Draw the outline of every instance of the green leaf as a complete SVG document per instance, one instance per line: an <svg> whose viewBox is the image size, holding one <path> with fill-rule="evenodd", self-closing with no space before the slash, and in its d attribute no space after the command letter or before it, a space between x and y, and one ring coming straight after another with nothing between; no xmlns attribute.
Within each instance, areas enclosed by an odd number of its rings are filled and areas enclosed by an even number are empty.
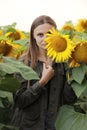
<svg viewBox="0 0 87 130"><path fill-rule="evenodd" d="M84 78L85 74L87 70L87 65L85 64L81 64L80 67L73 68L72 70L72 74L71 78L80 84L81 84Z"/></svg>
<svg viewBox="0 0 87 130"><path fill-rule="evenodd" d="M12 92L15 92L20 86L20 82L16 79L18 78L13 77L13 75L8 75L4 77L5 78L0 79L0 90Z"/></svg>
<svg viewBox="0 0 87 130"><path fill-rule="evenodd" d="M19 40L13 41L14 43L19 44L23 46L27 46L27 45L29 41L29 39L23 39Z"/></svg>
<svg viewBox="0 0 87 130"><path fill-rule="evenodd" d="M0 25L0 29L4 31L4 33L8 32L10 29L11 28L15 29L16 23L16 22L13 23L11 25L1 26Z"/></svg>
<svg viewBox="0 0 87 130"><path fill-rule="evenodd" d="M11 27L7 29L7 32L16 32L16 29Z"/></svg>
<svg viewBox="0 0 87 130"><path fill-rule="evenodd" d="M0 96L1 103L2 101L3 107L1 104L0 108L6 108L7 109L8 107L9 109L12 104L8 99L8 97L2 98ZM0 115L1 115L1 114L0 113Z"/></svg>
<svg viewBox="0 0 87 130"><path fill-rule="evenodd" d="M80 84L76 82L72 82L71 86L78 98L87 88L87 79L86 79L81 83L83 84Z"/></svg>
<svg viewBox="0 0 87 130"><path fill-rule="evenodd" d="M60 33L66 35L68 35L70 39L72 39L74 35L74 30L73 29L71 30L61 30Z"/></svg>
<svg viewBox="0 0 87 130"><path fill-rule="evenodd" d="M11 120L11 107L10 109L8 108L0 108L0 123L9 124Z"/></svg>
<svg viewBox="0 0 87 130"><path fill-rule="evenodd" d="M6 73L1 70L0 71L0 79L1 81L1 77L5 77Z"/></svg>
<svg viewBox="0 0 87 130"><path fill-rule="evenodd" d="M87 30L85 30L84 34L83 32L75 32L76 34L76 38L80 41L86 41L87 39L87 31L86 33Z"/></svg>
<svg viewBox="0 0 87 130"><path fill-rule="evenodd" d="M61 107L59 112L57 118L55 125L56 126L56 130L87 130L87 114L85 114L77 112L74 111L73 107L66 105Z"/></svg>
<svg viewBox="0 0 87 130"><path fill-rule="evenodd" d="M80 96L77 100L77 103L76 101L75 106L79 106L81 109L82 110L87 113L87 88Z"/></svg>
<svg viewBox="0 0 87 130"><path fill-rule="evenodd" d="M16 73L20 73L23 77L24 79L28 80L35 79L39 79L38 75L37 74L31 67L27 66L23 63L15 59L8 57L3 57L4 60L3 63L0 63L0 71L4 72L8 74L12 74L16 72Z"/></svg>
<svg viewBox="0 0 87 130"><path fill-rule="evenodd" d="M10 92L0 90L0 97L3 98L7 98L10 103L13 103L13 94Z"/></svg>

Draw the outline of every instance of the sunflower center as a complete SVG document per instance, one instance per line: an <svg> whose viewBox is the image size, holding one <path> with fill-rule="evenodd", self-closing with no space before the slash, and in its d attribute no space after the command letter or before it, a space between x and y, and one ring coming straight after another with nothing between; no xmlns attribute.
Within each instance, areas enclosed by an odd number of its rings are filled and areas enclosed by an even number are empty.
<svg viewBox="0 0 87 130"><path fill-rule="evenodd" d="M70 26L66 26L62 28L65 30L72 30L72 27Z"/></svg>
<svg viewBox="0 0 87 130"><path fill-rule="evenodd" d="M78 62L83 62L87 64L87 43L83 43L82 45L78 45L75 49L75 52L73 54L73 58Z"/></svg>
<svg viewBox="0 0 87 130"><path fill-rule="evenodd" d="M82 27L86 29L87 29L87 22L86 20L83 24L82 22Z"/></svg>
<svg viewBox="0 0 87 130"><path fill-rule="evenodd" d="M56 37L58 38L55 38L55 41L52 45L53 49L58 52L60 52L64 51L67 47L67 42L64 38L60 37Z"/></svg>
<svg viewBox="0 0 87 130"><path fill-rule="evenodd" d="M14 40L19 40L20 38L20 34L17 32L13 32L11 33L10 33L8 37L13 39Z"/></svg>
<svg viewBox="0 0 87 130"><path fill-rule="evenodd" d="M0 54L3 54L5 56L10 52L12 47L9 45L4 41L2 43L0 40Z"/></svg>

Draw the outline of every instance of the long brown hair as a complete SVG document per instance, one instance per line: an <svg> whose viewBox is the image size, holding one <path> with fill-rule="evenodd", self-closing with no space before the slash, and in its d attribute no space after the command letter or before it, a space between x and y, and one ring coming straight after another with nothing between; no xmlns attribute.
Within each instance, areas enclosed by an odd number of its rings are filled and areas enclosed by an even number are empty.
<svg viewBox="0 0 87 130"><path fill-rule="evenodd" d="M33 22L31 26L30 33L29 41L30 39L29 43L28 50L27 48L26 55L24 61L25 62L29 60L30 58L31 63L32 64L30 64L33 69L35 67L37 58L38 58L39 50L35 40L33 36L34 30L36 27L45 23L47 23L54 26L56 28L57 27L55 22L51 17L44 15L40 15L42 16L37 17Z"/></svg>

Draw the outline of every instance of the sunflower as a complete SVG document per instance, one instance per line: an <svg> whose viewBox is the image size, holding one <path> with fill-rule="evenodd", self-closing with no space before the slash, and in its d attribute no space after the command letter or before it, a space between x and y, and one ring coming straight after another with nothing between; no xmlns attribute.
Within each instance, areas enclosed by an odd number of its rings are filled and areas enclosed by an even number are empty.
<svg viewBox="0 0 87 130"><path fill-rule="evenodd" d="M0 40L0 54L4 56L13 57L17 58L19 55L17 52L17 49L18 51L21 47L21 46L17 44L13 44L10 40Z"/></svg>
<svg viewBox="0 0 87 130"><path fill-rule="evenodd" d="M62 26L62 30L74 30L74 26L70 20L69 22L67 22Z"/></svg>
<svg viewBox="0 0 87 130"><path fill-rule="evenodd" d="M51 32L46 34L46 39L45 40L47 44L46 43L47 55L53 59L51 60L55 60L55 62L63 62L67 60L71 57L71 54L74 49L74 46L72 41L70 40L68 35L63 35L59 33L57 29L53 29L49 31Z"/></svg>
<svg viewBox="0 0 87 130"><path fill-rule="evenodd" d="M5 36L13 40L15 40L26 39L26 36L25 35L22 31L18 30L14 30L16 31L8 32L6 33Z"/></svg>
<svg viewBox="0 0 87 130"><path fill-rule="evenodd" d="M78 22L75 28L77 30L75 31L81 32L85 32L87 29L87 19L82 19L78 20Z"/></svg>
<svg viewBox="0 0 87 130"><path fill-rule="evenodd" d="M82 62L86 64L87 64L87 41L83 42L78 43L74 49L74 51L72 53L72 58L78 63L82 63Z"/></svg>

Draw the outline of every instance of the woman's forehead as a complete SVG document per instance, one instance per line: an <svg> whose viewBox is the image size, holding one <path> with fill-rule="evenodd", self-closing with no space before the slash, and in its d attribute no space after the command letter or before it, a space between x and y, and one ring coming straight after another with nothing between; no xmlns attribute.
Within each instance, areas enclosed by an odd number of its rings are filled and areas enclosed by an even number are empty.
<svg viewBox="0 0 87 130"><path fill-rule="evenodd" d="M34 30L35 33L42 32L47 32L54 26L48 23L43 23L45 24L42 24L36 27Z"/></svg>

